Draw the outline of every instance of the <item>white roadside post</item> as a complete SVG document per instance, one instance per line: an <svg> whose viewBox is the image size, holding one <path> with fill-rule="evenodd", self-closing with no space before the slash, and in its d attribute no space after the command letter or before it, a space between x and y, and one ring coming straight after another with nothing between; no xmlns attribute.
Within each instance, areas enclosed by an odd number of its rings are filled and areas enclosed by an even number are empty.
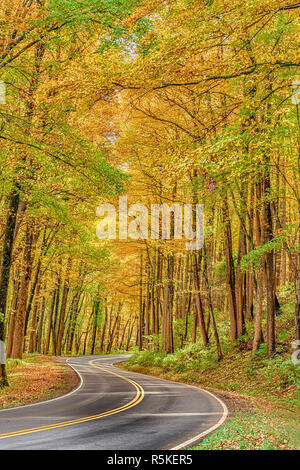
<svg viewBox="0 0 300 470"><path fill-rule="evenodd" d="M5 364L6 362L6 356L5 345L4 341L0 340L0 364Z"/></svg>
<svg viewBox="0 0 300 470"><path fill-rule="evenodd" d="M5 82L1 81L0 82L0 104L6 104L6 86Z"/></svg>
<svg viewBox="0 0 300 470"><path fill-rule="evenodd" d="M296 80L292 83L292 103L296 105L297 107L300 103L300 79Z"/></svg>

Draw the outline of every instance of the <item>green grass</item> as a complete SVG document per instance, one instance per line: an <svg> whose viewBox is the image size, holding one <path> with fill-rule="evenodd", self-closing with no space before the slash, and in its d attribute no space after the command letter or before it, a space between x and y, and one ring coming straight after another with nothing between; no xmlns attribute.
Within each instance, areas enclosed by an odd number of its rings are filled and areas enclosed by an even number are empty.
<svg viewBox="0 0 300 470"><path fill-rule="evenodd" d="M274 416L274 413L259 411L254 412L248 411L243 411L238 413L229 421L215 432L206 438L197 446L192 448L194 450L286 450L293 450L300 449L300 436L299 423L294 417L283 415Z"/></svg>

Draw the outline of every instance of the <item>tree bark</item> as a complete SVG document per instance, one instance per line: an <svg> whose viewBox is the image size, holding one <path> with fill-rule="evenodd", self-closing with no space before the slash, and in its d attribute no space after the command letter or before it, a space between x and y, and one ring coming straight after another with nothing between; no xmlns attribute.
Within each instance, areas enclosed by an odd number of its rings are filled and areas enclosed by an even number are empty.
<svg viewBox="0 0 300 470"><path fill-rule="evenodd" d="M0 273L0 341L5 341L5 319L7 300L9 280L10 276L11 262L13 247L14 234L16 222L18 207L20 198L18 185L17 184L10 194L6 224L2 255L2 263ZM5 364L0 364L0 386L8 386L8 382L7 377Z"/></svg>
<svg viewBox="0 0 300 470"><path fill-rule="evenodd" d="M194 260L193 273L195 293L194 294L196 313L199 321L195 324L199 323L202 339L204 347L207 347L208 341L208 337L205 325L204 314L200 292L199 264L200 265L198 258L200 256L199 253L194 253Z"/></svg>
<svg viewBox="0 0 300 470"><path fill-rule="evenodd" d="M232 341L236 340L238 335L237 328L237 315L236 294L235 290L236 288L234 263L233 259L232 240L231 224L229 216L229 212L227 199L225 196L223 206L223 222L225 226L225 245L226 267L226 279L228 291L228 297L229 309L230 323L231 337Z"/></svg>
<svg viewBox="0 0 300 470"><path fill-rule="evenodd" d="M58 332L57 337L57 344L56 353L59 357L61 355L62 343L63 336L65 325L65 316L67 304L68 295L70 286L69 287L70 279L70 273L72 264L72 260L71 256L69 256L66 267L65 277L62 298L60 312L60 316Z"/></svg>
<svg viewBox="0 0 300 470"><path fill-rule="evenodd" d="M212 301L210 284L208 276L207 257L206 247L206 243L204 241L203 250L203 255L204 267L203 271L207 290L208 304L211 322L215 338L217 348L217 352L218 360L221 360L223 357L221 346L218 333L217 326L214 313Z"/></svg>
<svg viewBox="0 0 300 470"><path fill-rule="evenodd" d="M23 275L21 281L20 292L17 309L15 317L15 324L11 357L21 359L23 352L24 332L27 300L32 268L32 259L31 254L32 250L33 236L32 226L27 223L25 238L24 250L23 259Z"/></svg>

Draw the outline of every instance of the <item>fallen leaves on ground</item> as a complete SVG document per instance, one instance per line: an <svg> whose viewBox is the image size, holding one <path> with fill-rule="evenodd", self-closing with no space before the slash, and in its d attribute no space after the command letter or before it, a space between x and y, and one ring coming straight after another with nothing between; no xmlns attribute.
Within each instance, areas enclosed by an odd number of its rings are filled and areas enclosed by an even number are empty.
<svg viewBox="0 0 300 470"><path fill-rule="evenodd" d="M78 378L74 371L63 363L45 356L36 355L26 357L22 360L8 367L8 374L9 386L0 390L0 408L6 408L56 397L68 392L76 386Z"/></svg>

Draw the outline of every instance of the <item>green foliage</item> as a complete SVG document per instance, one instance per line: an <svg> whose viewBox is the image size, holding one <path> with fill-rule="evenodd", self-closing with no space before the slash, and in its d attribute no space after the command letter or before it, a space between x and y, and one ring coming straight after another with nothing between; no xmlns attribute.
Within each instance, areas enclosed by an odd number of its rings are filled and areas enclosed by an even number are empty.
<svg viewBox="0 0 300 470"><path fill-rule="evenodd" d="M295 418L288 416L282 416L278 413L264 412L243 411L236 414L233 418L211 435L205 438L197 447L193 447L193 450L241 450L245 449L256 450L299 449L300 443L300 437L299 424Z"/></svg>
<svg viewBox="0 0 300 470"><path fill-rule="evenodd" d="M197 343L190 343L183 348L178 350L172 354L167 354L160 352L146 351L136 352L129 360L130 364L137 364L141 366L159 366L165 369L173 370L177 372L181 372L195 370L205 370L218 367L218 364L215 360L215 350L213 347L210 349L204 350L201 344Z"/></svg>
<svg viewBox="0 0 300 470"><path fill-rule="evenodd" d="M286 299L291 299L294 295L294 284L292 283L286 283L285 285L281 285L277 287L277 292L284 303L285 301L286 303ZM294 307L294 301L292 304L292 310L289 312L291 313Z"/></svg>
<svg viewBox="0 0 300 470"><path fill-rule="evenodd" d="M263 344L260 344L258 349L254 352L254 357L261 357L261 356L265 357L267 352L267 344L265 343L261 343Z"/></svg>
<svg viewBox="0 0 300 470"><path fill-rule="evenodd" d="M284 341L291 336L291 331L285 330L283 330L279 332L278 337L279 341Z"/></svg>
<svg viewBox="0 0 300 470"><path fill-rule="evenodd" d="M28 361L23 359L11 358L7 358L6 362L6 366L7 370L13 369L14 368L19 365L23 365L27 363Z"/></svg>
<svg viewBox="0 0 300 470"><path fill-rule="evenodd" d="M166 355L162 353L157 353L150 351L139 351L137 350L129 360L129 363L133 365L137 364L141 366L146 366L161 365L161 362Z"/></svg>
<svg viewBox="0 0 300 470"><path fill-rule="evenodd" d="M283 360L281 356L278 355L271 359L265 359L262 361L264 365L264 375L268 383L276 381L278 387L278 391L284 389L294 385L296 386L300 386L300 369L299 365L294 365L291 360L292 359Z"/></svg>
<svg viewBox="0 0 300 470"><path fill-rule="evenodd" d="M260 246L244 255L241 261L241 269L246 270L251 264L258 266L261 262L262 257L267 253L277 250L279 250L282 246L287 240L287 234L282 234L275 237L270 241Z"/></svg>

